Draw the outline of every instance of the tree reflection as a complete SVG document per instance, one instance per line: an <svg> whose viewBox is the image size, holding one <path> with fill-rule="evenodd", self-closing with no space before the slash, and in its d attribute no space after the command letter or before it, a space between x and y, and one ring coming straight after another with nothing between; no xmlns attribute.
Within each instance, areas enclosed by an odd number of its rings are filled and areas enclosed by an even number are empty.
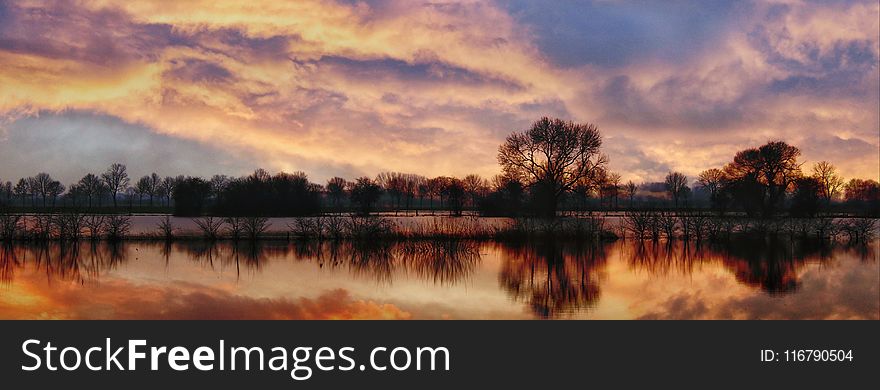
<svg viewBox="0 0 880 390"><path fill-rule="evenodd" d="M607 244L580 244L566 243L549 240L545 241L500 245L503 263L499 278L501 284L515 300L526 301L534 314L543 318L553 318L595 306L601 294L600 284L603 276L607 258L606 249Z"/></svg>
<svg viewBox="0 0 880 390"><path fill-rule="evenodd" d="M74 282L82 284L98 280L101 273L111 270L117 265L125 261L127 255L120 245L106 242L100 243L47 243L43 242L12 245L5 244L0 247L0 280L4 283L12 283L16 271L29 267L44 274L47 282L51 284L56 281L65 282Z"/></svg>
<svg viewBox="0 0 880 390"><path fill-rule="evenodd" d="M796 291L800 285L798 276L802 268L809 262L826 262L833 258L834 245L826 241L818 240L772 240L744 238L730 241L722 241L705 244L691 244L687 242L675 241L664 243L648 243L640 242L628 243L623 250L629 254L626 258L631 269L639 271L645 271L652 275L664 275L672 273L691 274L695 268L703 264L716 261L732 272L737 281L742 284L760 289L770 294L784 294Z"/></svg>
<svg viewBox="0 0 880 390"><path fill-rule="evenodd" d="M331 269L346 268L355 276L373 279L381 284L392 284L396 274L403 273L439 284L455 284L471 275L480 260L479 244L471 241L455 240L426 240L395 242L382 241L378 242L362 241L334 241L317 244L301 243L296 245L312 246L309 258L317 262L321 268L326 265Z"/></svg>

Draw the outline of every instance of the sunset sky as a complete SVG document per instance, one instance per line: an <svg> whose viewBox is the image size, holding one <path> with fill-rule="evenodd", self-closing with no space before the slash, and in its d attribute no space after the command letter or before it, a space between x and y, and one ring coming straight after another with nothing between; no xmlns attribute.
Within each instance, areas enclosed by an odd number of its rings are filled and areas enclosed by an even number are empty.
<svg viewBox="0 0 880 390"><path fill-rule="evenodd" d="M603 135L611 169L634 181L657 181L669 170L679 170L693 178L699 171L727 163L737 150L778 138L802 148L806 168L819 159L834 162L845 177L880 177L880 4L876 1L625 1L563 2L527 1L100 1L0 1L0 179L7 181L45 171L67 183L119 161L135 176L155 171L163 175L245 174L260 166L270 171L306 171L316 183L336 175L348 178L390 170L435 175L496 174L496 149L509 132L523 130L542 115L596 124Z"/></svg>

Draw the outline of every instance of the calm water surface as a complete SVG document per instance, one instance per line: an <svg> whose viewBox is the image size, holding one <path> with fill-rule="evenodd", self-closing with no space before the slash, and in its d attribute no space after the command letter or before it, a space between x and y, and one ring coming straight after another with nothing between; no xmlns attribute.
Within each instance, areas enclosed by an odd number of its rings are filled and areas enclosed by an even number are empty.
<svg viewBox="0 0 880 390"><path fill-rule="evenodd" d="M130 242L115 246L104 244L6 246L0 253L0 319L150 318L155 319L213 318L266 319L384 318L393 319L514 319L549 318L612 319L880 319L880 269L878 241L862 246L809 242L736 242L720 245L655 244L620 241L596 246L557 242L529 243L417 242L398 244L265 242L257 245L195 242L162 243Z"/></svg>

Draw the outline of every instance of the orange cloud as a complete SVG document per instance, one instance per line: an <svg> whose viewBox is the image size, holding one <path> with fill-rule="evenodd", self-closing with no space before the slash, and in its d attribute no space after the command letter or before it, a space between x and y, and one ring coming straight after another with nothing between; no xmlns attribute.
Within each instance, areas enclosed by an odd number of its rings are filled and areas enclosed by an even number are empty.
<svg viewBox="0 0 880 390"><path fill-rule="evenodd" d="M113 116L172 137L193 140L239 155L252 155L272 170L328 165L352 167L352 174L372 174L385 169L416 171L429 175L479 173L496 174L495 150L507 132L521 129L543 114L596 122L607 137L633 143L625 149L611 149L612 168L624 172L624 179L656 180L662 168L681 170L690 175L728 160L739 149L777 137L804 146L805 160L831 159L848 176L876 177L876 162L880 155L877 60L880 7L876 4L828 5L788 4L782 13L774 4L754 3L736 16L740 21L713 46L684 62L647 59L612 69L591 66L561 67L548 60L536 40L535 31L498 3L473 1L425 3L397 0L373 4L318 1L280 2L194 1L158 1L118 2L91 0L72 4L50 1L28 1L12 4L0 49L0 126L26 114L78 109ZM838 139L861 145L856 155L836 155L825 147ZM866 61L845 51L852 47L874 61ZM628 160L633 151L646 157L646 163ZM824 64L837 57L842 62L829 69ZM827 93L804 92L804 84Z"/></svg>
<svg viewBox="0 0 880 390"><path fill-rule="evenodd" d="M410 319L412 315L391 304L356 299L343 289L329 290L313 299L303 297L296 299L250 297L220 288L181 282L162 285L137 284L123 279L103 281L99 288L85 288L77 283L67 284L60 280L51 288L40 287L44 282L38 273L27 275L17 275L14 286L0 297L0 318L13 319L252 319Z"/></svg>

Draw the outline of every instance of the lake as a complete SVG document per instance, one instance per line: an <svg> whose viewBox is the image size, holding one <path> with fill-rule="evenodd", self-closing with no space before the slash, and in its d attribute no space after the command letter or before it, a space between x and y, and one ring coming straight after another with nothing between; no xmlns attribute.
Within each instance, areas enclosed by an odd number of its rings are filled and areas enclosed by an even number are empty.
<svg viewBox="0 0 880 390"><path fill-rule="evenodd" d="M532 319L537 318L570 319L878 319L880 315L880 240L859 246L813 241L769 240L696 245L675 241L668 244L620 240L612 243L528 242L417 241L400 243L364 242L302 242L268 241L252 244L130 241L115 245L104 243L6 245L0 252L0 318L9 319Z"/></svg>

